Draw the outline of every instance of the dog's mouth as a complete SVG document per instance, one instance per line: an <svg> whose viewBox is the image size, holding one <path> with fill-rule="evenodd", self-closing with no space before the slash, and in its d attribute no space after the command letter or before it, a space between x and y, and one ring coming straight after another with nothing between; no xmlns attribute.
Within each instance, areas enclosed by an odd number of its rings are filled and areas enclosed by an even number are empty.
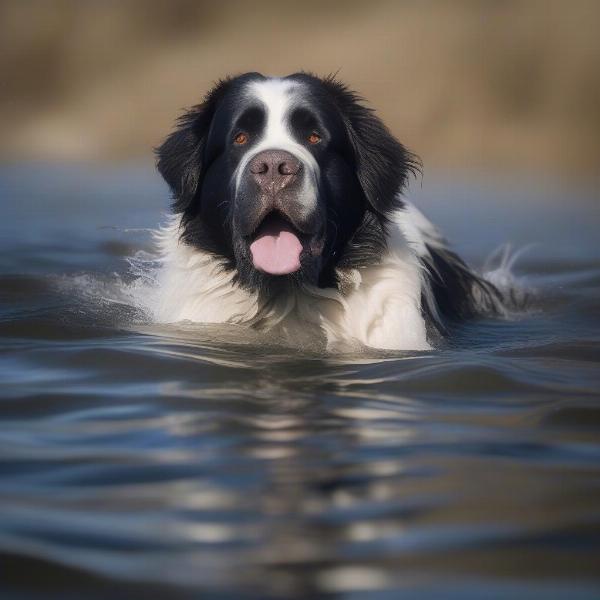
<svg viewBox="0 0 600 600"><path fill-rule="evenodd" d="M271 211L262 221L254 233L250 248L254 267L260 271L272 275L286 275L298 271L301 267L301 255L306 245L306 235L302 234L285 216L276 211Z"/></svg>

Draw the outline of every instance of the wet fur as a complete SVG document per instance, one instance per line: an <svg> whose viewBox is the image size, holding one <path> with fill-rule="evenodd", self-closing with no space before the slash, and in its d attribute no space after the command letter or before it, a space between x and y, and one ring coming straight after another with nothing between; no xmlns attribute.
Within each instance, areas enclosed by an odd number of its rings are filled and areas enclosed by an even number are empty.
<svg viewBox="0 0 600 600"><path fill-rule="evenodd" d="M417 209L401 197L408 178L418 167L417 161L353 92L332 78L319 79L305 73L286 77L315 104L315 112L322 121L332 115L331 131L336 131L338 118L343 127L331 156L320 155L320 196L326 220L325 251L319 261L304 265L299 272L283 277L268 277L252 268L232 215L235 202L226 200L231 191L232 174L224 172L212 123L217 110L223 123L223 112L247 100L248 86L271 82L256 73L219 82L200 104L179 118L177 129L158 150L158 169L172 189L174 217L159 235L162 258L158 318L165 321L232 322L268 330L296 345L321 345L334 351L364 347L422 350L430 348L432 340L447 332L448 325L484 313L503 312L502 296L496 288L468 267L447 245L441 236Z"/></svg>

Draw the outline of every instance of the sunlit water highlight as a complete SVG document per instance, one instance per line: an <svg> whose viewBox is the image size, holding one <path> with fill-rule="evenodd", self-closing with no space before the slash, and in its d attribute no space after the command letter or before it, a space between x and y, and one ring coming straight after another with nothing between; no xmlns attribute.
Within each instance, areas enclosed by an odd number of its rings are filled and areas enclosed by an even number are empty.
<svg viewBox="0 0 600 600"><path fill-rule="evenodd" d="M150 230L158 224L166 204L166 192L150 170L49 168L27 165L0 172L0 587L2 598L341 598L345 599L440 598L597 598L600 590L600 285L599 202L592 194L514 184L507 187L439 180L416 187L416 200L471 262L481 266L490 252L508 239L518 248L535 243L515 264L516 273L536 295L530 311L509 320L479 320L459 329L444 347L428 353L377 353L333 357L283 348L273 339L235 327L153 324L139 302L149 284L126 261L140 252L152 253Z"/></svg>

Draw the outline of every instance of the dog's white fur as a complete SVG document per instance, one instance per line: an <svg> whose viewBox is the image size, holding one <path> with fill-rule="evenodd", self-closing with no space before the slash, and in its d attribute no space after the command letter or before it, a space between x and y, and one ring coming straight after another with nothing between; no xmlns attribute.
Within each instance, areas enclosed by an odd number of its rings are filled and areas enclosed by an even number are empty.
<svg viewBox="0 0 600 600"><path fill-rule="evenodd" d="M289 129L288 116L293 105L291 92L297 84L279 78L272 78L264 81L253 82L249 84L246 93L264 105L267 121L265 129L261 139L241 160L234 175L236 194L240 184L242 176L252 158L264 150L275 149L284 150L296 156L306 167L308 176L304 178L304 183L298 199L300 207L305 214L312 212L316 206L318 189L317 183L319 176L320 168L313 155L293 138Z"/></svg>
<svg viewBox="0 0 600 600"><path fill-rule="evenodd" d="M159 295L155 311L156 318L163 322L189 321L207 323L227 323L246 324L272 331L296 346L320 340L327 349L336 351L355 350L365 346L382 349L407 350L427 350L431 347L427 339L425 322L421 310L421 299L425 284L419 255L426 251L425 244L438 237L436 230L415 207L407 203L406 208L393 215L389 229L388 246L379 264L359 269L337 270L342 283L340 291L304 286L294 294L265 301L256 294L239 287L234 281L234 274L224 270L219 259L181 242L179 219L175 217L157 234L162 260L157 290Z"/></svg>

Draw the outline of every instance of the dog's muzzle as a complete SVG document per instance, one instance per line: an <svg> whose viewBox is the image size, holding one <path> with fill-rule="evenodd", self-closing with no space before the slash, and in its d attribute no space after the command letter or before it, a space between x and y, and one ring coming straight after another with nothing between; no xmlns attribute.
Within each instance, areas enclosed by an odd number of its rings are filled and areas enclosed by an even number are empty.
<svg viewBox="0 0 600 600"><path fill-rule="evenodd" d="M322 220L313 200L315 192L306 182L306 168L302 161L291 153L281 149L268 149L254 155L245 167L240 188L236 200L236 211L234 219L238 230L247 240L254 268L271 275L285 275L300 270L302 256L317 256L323 245L315 242L322 230Z"/></svg>

